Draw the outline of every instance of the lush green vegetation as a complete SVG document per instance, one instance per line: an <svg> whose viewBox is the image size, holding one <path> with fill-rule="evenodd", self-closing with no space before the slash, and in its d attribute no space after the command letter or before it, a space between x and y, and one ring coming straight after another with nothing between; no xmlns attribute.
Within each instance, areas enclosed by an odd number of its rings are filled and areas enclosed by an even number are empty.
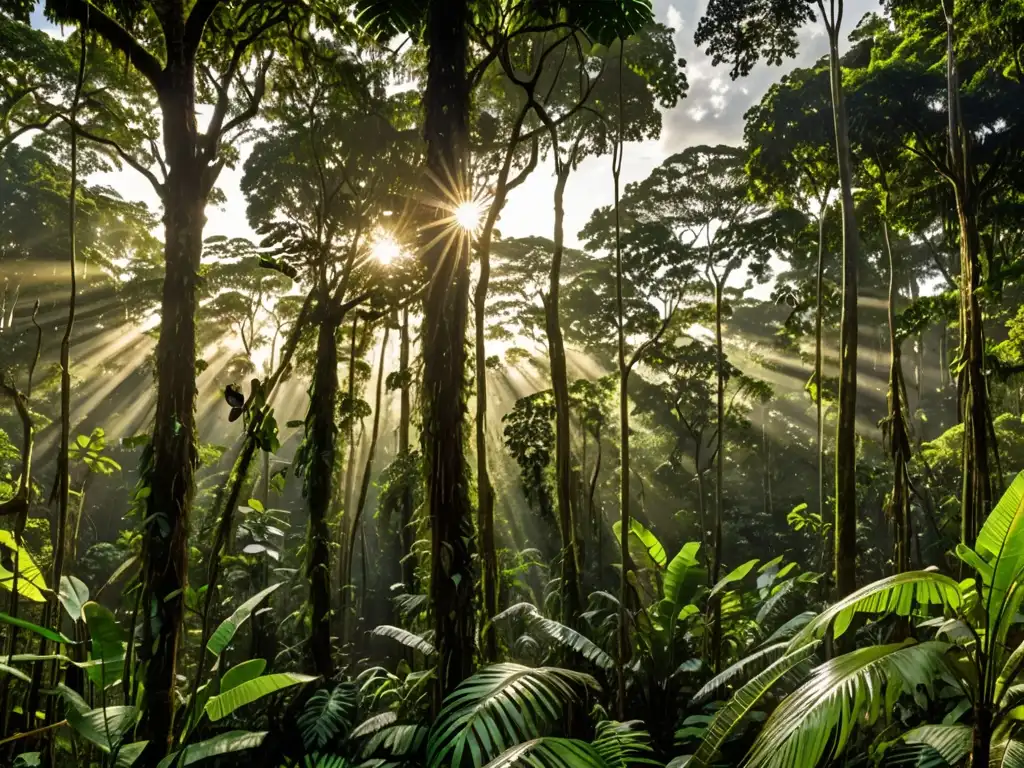
<svg viewBox="0 0 1024 768"><path fill-rule="evenodd" d="M638 0L0 0L0 764L16 766L267 766L271 768L751 766L1024 766L1024 7L1019 0L888 0L861 20L843 0L708 0L693 31L659 23L678 11ZM675 47L684 33L734 78L790 62L745 116L742 143L686 146L639 171L630 156L656 145L695 78ZM824 34L829 54L812 66L791 68L809 33ZM228 233L210 231L206 216L222 205L246 217ZM572 181L597 167L604 187L581 200ZM512 214L527 189L535 218ZM566 230L581 205L589 216L579 233Z"/></svg>

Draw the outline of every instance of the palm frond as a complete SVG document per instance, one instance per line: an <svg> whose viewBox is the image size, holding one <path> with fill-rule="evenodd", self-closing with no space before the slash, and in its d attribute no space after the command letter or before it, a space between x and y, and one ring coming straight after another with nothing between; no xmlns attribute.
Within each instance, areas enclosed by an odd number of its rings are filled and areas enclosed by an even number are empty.
<svg viewBox="0 0 1024 768"><path fill-rule="evenodd" d="M727 704L717 711L697 751L687 763L695 768L706 768L711 762L724 742L735 727L758 703L774 686L787 677L795 676L801 679L809 669L810 661L817 649L817 642L802 647L780 658L737 690Z"/></svg>
<svg viewBox="0 0 1024 768"><path fill-rule="evenodd" d="M971 750L973 735L972 727L962 724L953 724L949 725L926 725L915 728L902 735L900 741L909 747L928 748L921 751L924 761L937 759L941 761L940 765L954 766L961 762ZM934 752L930 758L924 757Z"/></svg>
<svg viewBox="0 0 1024 768"><path fill-rule="evenodd" d="M789 643L780 642L757 651L739 660L708 681L693 697L692 704L697 705L725 691L729 685L741 681L745 682L752 676L760 672L783 656Z"/></svg>
<svg viewBox="0 0 1024 768"><path fill-rule="evenodd" d="M937 641L905 643L866 647L833 659L815 669L808 681L783 701L770 717L751 749L746 765L750 768L808 766L817 765L827 751L831 758L841 753L856 725L871 726L881 714L891 712L902 693L917 693L920 685L930 692L943 667L943 656L950 646Z"/></svg>
<svg viewBox="0 0 1024 768"><path fill-rule="evenodd" d="M436 650L432 644L422 637L414 633L404 629L390 625L379 625L372 630L370 634L377 636L389 638L423 654L429 657L435 654Z"/></svg>
<svg viewBox="0 0 1024 768"><path fill-rule="evenodd" d="M1024 741L1009 739L993 746L989 764L989 768L1024 768Z"/></svg>
<svg viewBox="0 0 1024 768"><path fill-rule="evenodd" d="M812 611L806 611L790 619L780 626L768 637L763 641L759 647L763 647L792 638L809 623L814 619L817 614Z"/></svg>
<svg viewBox="0 0 1024 768"><path fill-rule="evenodd" d="M614 659L595 643L585 636L560 622L542 616L531 603L524 602L512 606L494 617L494 621L512 617L523 618L530 630L561 646L568 648L579 653L586 659L602 669L612 669L615 665Z"/></svg>
<svg viewBox="0 0 1024 768"><path fill-rule="evenodd" d="M348 737L354 739L363 738L371 735L396 722L398 718L397 712L392 711L386 711L370 717L365 720L354 728L353 728Z"/></svg>
<svg viewBox="0 0 1024 768"><path fill-rule="evenodd" d="M352 683L342 683L331 689L323 689L316 692L309 698L297 720L305 747L308 751L318 751L349 730L356 707L356 690Z"/></svg>
<svg viewBox="0 0 1024 768"><path fill-rule="evenodd" d="M597 688L597 683L591 676L570 670L551 667L532 668L517 664L503 663L484 668L466 680L446 699L444 707L431 728L427 744L428 766L435 768L443 766L462 766L465 755L472 755L472 764L478 768L493 757L523 741L539 737L541 728L560 717L565 703L578 699L580 688Z"/></svg>
<svg viewBox="0 0 1024 768"><path fill-rule="evenodd" d="M804 644L821 638L830 626L835 637L841 636L849 627L857 614L866 613L878 616L890 614L908 617L917 606L940 605L951 610L957 609L962 601L959 584L951 578L934 571L909 571L876 581L856 591L831 606L806 625L792 640L790 648L794 650Z"/></svg>

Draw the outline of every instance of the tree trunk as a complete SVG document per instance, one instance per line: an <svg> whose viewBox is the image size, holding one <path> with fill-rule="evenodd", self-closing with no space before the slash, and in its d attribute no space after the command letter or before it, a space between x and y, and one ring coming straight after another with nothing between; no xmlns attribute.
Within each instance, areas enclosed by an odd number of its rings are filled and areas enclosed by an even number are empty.
<svg viewBox="0 0 1024 768"><path fill-rule="evenodd" d="M822 592L823 598L827 599L829 594L830 570L825 564L830 547L830 531L834 529L834 519L832 528L826 528L825 489L825 466L823 404L823 300L824 270L824 229L827 200L827 195L822 199L822 207L819 214L818 239L818 254L816 276L815 343L816 433L816 442L818 469L818 513L821 518L823 587Z"/></svg>
<svg viewBox="0 0 1024 768"><path fill-rule="evenodd" d="M390 331L389 321L385 321L380 351L371 436L357 500L348 529L342 552L343 562L341 587L343 591L343 599L342 608L346 613L343 623L347 633L342 638L345 643L350 642L352 623L348 617L349 593L349 586L352 582L352 569L356 534L361 530L359 526L363 509L366 503L378 441L384 381L384 367ZM365 591L367 587L365 577L360 588ZM364 575L367 564L365 557L363 561ZM365 547L365 532L363 541Z"/></svg>
<svg viewBox="0 0 1024 768"><path fill-rule="evenodd" d="M350 522L353 515L353 501L352 497L356 467L355 406L355 375L359 319L357 315L353 317L349 343L349 353L347 377L347 399L349 411L345 416L348 424L347 433L347 458L344 463L343 497L341 501L341 510L337 523L337 538L339 553L337 560L337 579L339 591L338 610L335 617L342 643L347 642L348 634L349 613L347 609L352 586L349 582L349 574L345 555L351 547L348 539Z"/></svg>
<svg viewBox="0 0 1024 768"><path fill-rule="evenodd" d="M567 162L558 175L554 196L555 229L548 293L544 298L545 320L556 420L556 456L555 469L561 543L561 572L562 622L572 627L582 609L582 600L579 579L579 563L576 539L576 524L571 486L570 408L566 359L559 314L559 302L562 258L564 253L564 191L571 165Z"/></svg>
<svg viewBox="0 0 1024 768"><path fill-rule="evenodd" d="M307 457L308 463L306 488L309 512L307 577L309 581L311 614L310 655L313 671L326 679L333 675L330 636L330 535L328 520L334 471L336 430L335 419L338 385L336 335L339 322L332 314L326 287L322 287L318 308L321 315L319 319L314 376L312 383L309 408Z"/></svg>
<svg viewBox="0 0 1024 768"><path fill-rule="evenodd" d="M856 430L858 323L858 265L860 246L852 190L853 178L847 119L842 86L838 27L830 28L830 75L843 219L843 260L842 309L840 333L840 366L836 447L836 517L835 564L838 598L842 598L856 589L857 531Z"/></svg>
<svg viewBox="0 0 1024 768"><path fill-rule="evenodd" d="M722 324L724 278L716 278L715 287L715 334L716 356L716 418L718 447L716 460L715 509L715 523L713 539L713 548L712 585L716 584L721 577L723 536L724 496L724 464L726 456L724 348ZM722 647L721 604L718 598L714 602L714 619L712 644L713 668L715 673L721 672Z"/></svg>
<svg viewBox="0 0 1024 768"><path fill-rule="evenodd" d="M175 695L176 664L184 611L184 592L187 582L189 522L197 457L195 422L196 381L195 368L195 317L206 200L204 164L198 159L194 62L171 56L166 70L167 84L159 93L168 174L166 184L165 215L165 278L163 286L160 334L156 352L157 399L149 468L149 484L142 556L143 586L142 611L152 619L142 622L143 640L138 656L146 663L145 681L147 753L165 755L171 743Z"/></svg>
<svg viewBox="0 0 1024 768"><path fill-rule="evenodd" d="M437 232L450 221L450 213L440 204L427 214L432 218L424 233L424 263L431 277L424 302L423 347L423 439L428 505L432 535L430 588L437 652L437 683L433 702L436 715L444 697L472 673L475 640L474 579L471 557L473 530L462 436L467 411L464 403L465 333L468 313L469 243L467 234L459 231ZM427 148L427 198L439 201L470 198L468 167L468 124L470 100L467 72L469 9L467 0L428 0L426 34L428 53L424 132Z"/></svg>
<svg viewBox="0 0 1024 768"><path fill-rule="evenodd" d="M888 258L890 275L888 294L888 325L890 349L890 366L888 390L888 426L889 448L893 471L893 486L889 512L893 523L894 539L894 573L903 573L910 570L911 520L910 513L910 479L909 475L910 443L905 412L906 396L902 369L900 344L896 334L896 269L887 216L883 215L882 222L884 242ZM884 206L888 211L888 194L886 190Z"/></svg>
<svg viewBox="0 0 1024 768"><path fill-rule="evenodd" d="M952 10L944 4L947 34L947 91L949 152L960 232L960 307L961 347L959 357L958 393L960 416L964 426L962 460L963 476L962 493L961 536L963 543L972 547L985 517L991 509L994 493L989 462L989 408L985 371L985 346L983 320L978 295L981 286L980 241L977 192L970 166L969 148L970 136L963 121L959 96L959 77L955 47L956 33Z"/></svg>
<svg viewBox="0 0 1024 768"><path fill-rule="evenodd" d="M599 425L595 430L596 455L594 467L589 485L587 504L593 530L596 536L596 572L599 581L603 570L603 549L604 515L595 512L595 498L602 460L601 430Z"/></svg>
<svg viewBox="0 0 1024 768"><path fill-rule="evenodd" d="M413 546L415 541L415 533L412 527L413 507L413 490L410 483L406 482L402 493L399 540L402 559L402 580L408 593L415 593L417 589L415 570L415 561L412 555ZM411 379L405 381L400 391L399 455L408 456L410 452L411 410ZM403 307L400 347L400 369L406 377L411 377L410 360L409 310Z"/></svg>

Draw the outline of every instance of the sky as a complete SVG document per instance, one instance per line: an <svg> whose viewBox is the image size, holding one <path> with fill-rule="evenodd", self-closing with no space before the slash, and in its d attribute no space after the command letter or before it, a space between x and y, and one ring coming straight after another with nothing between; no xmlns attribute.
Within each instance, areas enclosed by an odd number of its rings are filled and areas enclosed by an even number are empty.
<svg viewBox="0 0 1024 768"><path fill-rule="evenodd" d="M736 81L730 80L727 65L712 67L710 59L692 42L696 26L707 5L707 0L652 0L657 19L674 30L677 53L687 61L688 94L675 108L665 111L660 140L626 145L622 175L624 184L643 179L663 160L687 147L702 144L737 144L742 141L744 113L781 77L792 68L809 66L827 53L827 41L820 20L801 29L798 56L776 68L759 63L747 77ZM504 237L553 236L553 169L549 158L510 196L497 227ZM587 158L570 176L565 193L565 239L570 248L580 245L577 235L597 207L613 203L610 157ZM239 188L242 171L240 166L223 171L218 184L227 196L226 205L208 207L206 235L253 236L245 216L245 199ZM144 200L157 212L160 208L154 192L142 177L127 167L122 173L100 174L91 181L109 184L130 200ZM845 0L844 35L848 34L865 14L879 10L879 0ZM36 26L47 27L59 34L37 11L33 19Z"/></svg>

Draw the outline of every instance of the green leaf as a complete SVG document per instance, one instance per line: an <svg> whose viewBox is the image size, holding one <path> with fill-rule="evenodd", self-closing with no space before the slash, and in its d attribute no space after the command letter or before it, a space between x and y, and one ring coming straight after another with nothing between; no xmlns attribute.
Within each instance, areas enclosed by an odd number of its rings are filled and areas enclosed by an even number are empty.
<svg viewBox="0 0 1024 768"><path fill-rule="evenodd" d="M916 694L921 689L931 692L944 670L943 656L949 648L949 644L933 641L919 643L909 642L866 647L833 659L816 668L807 682L783 701L770 716L751 749L745 764L751 768L816 765L824 756L834 760L844 749L855 726L870 727L882 716L888 716L903 692Z"/></svg>
<svg viewBox="0 0 1024 768"><path fill-rule="evenodd" d="M267 663L265 659L258 658L245 661L228 670L222 677L220 683L220 692L223 693L237 686L242 683L260 676L265 670Z"/></svg>
<svg viewBox="0 0 1024 768"><path fill-rule="evenodd" d="M316 680L315 676L304 675L295 673L277 673L259 677L242 683L230 690L210 698L204 709L211 721L219 721L239 708L283 689Z"/></svg>
<svg viewBox="0 0 1024 768"><path fill-rule="evenodd" d="M478 768L487 760L526 740L539 737L541 730L558 721L566 703L579 700L579 688L597 688L596 682L591 676L565 669L549 667L531 668L509 662L484 668L461 683L445 700L444 706L431 728L427 746L427 765L432 768L464 765L463 760L472 757L471 763Z"/></svg>
<svg viewBox="0 0 1024 768"><path fill-rule="evenodd" d="M222 622L211 636L207 644L207 650L215 656L219 656L228 646L238 630L250 617L257 606L268 596L280 587L281 583L266 588L243 603L226 619Z"/></svg>
<svg viewBox="0 0 1024 768"><path fill-rule="evenodd" d="M148 744L147 740L122 745L118 750L116 762L116 768L132 768Z"/></svg>
<svg viewBox="0 0 1024 768"><path fill-rule="evenodd" d="M816 652L818 643L813 642L799 648L777 660L738 689L726 705L716 712L699 747L688 763L693 768L705 768L709 766L723 743L733 730L774 686L788 676L798 674L801 669L806 668Z"/></svg>
<svg viewBox="0 0 1024 768"><path fill-rule="evenodd" d="M268 732L255 732L236 730L220 734L209 739L187 746L184 751L184 755L179 758L179 752L173 752L162 759L158 764L158 768L171 768L171 766L187 766L209 758L260 747Z"/></svg>
<svg viewBox="0 0 1024 768"><path fill-rule="evenodd" d="M959 584L948 576L932 571L911 571L885 578L869 584L832 605L805 626L792 640L789 648L794 649L823 636L829 625L833 623L834 636L839 637L848 629L857 613L867 613L875 615L895 614L901 616L909 616L913 609L920 606L939 605L954 611L960 606L961 596Z"/></svg>
<svg viewBox="0 0 1024 768"><path fill-rule="evenodd" d="M421 653L428 657L433 656L436 652L435 647L425 639L407 630L397 627L389 625L379 625L372 630L370 634L375 636L386 637L396 641L403 645Z"/></svg>
<svg viewBox="0 0 1024 768"><path fill-rule="evenodd" d="M74 642L62 634L17 617L13 617L0 611L0 623L4 623L27 630L56 643L71 645Z"/></svg>
<svg viewBox="0 0 1024 768"><path fill-rule="evenodd" d="M84 621L82 608L89 600L89 588L75 576L62 576L58 596L61 602L73 622Z"/></svg>
<svg viewBox="0 0 1024 768"><path fill-rule="evenodd" d="M349 731L352 719L355 713L358 695L353 685L342 683L331 689L323 689L316 692L310 697L297 721L306 751L317 751L325 748L341 735Z"/></svg>
<svg viewBox="0 0 1024 768"><path fill-rule="evenodd" d="M969 726L961 724L951 725L926 725L909 730L901 736L900 742L910 745L926 745L936 752L948 765L957 765L969 754L972 745L973 735L973 729Z"/></svg>
<svg viewBox="0 0 1024 768"><path fill-rule="evenodd" d="M713 597L722 592L729 585L742 580L752 571L760 560L755 558L737 567L724 577L718 581L710 592L709 597Z"/></svg>
<svg viewBox="0 0 1024 768"><path fill-rule="evenodd" d="M559 622L542 616L531 603L524 602L512 606L495 616L492 621L498 621L513 617L522 618L530 629L557 644L575 651L584 656L587 660L604 669L612 669L615 665L614 659L599 646L582 634Z"/></svg>
<svg viewBox="0 0 1024 768"><path fill-rule="evenodd" d="M89 631L91 642L91 659L98 664L87 669L87 674L94 684L104 689L120 680L123 672L124 649L123 634L112 612L96 602L87 602L81 609Z"/></svg>
<svg viewBox="0 0 1024 768"><path fill-rule="evenodd" d="M42 602L46 600L45 594L48 588L40 570L36 564L25 546L18 546L14 535L11 531L0 529L0 549L5 548L11 550L11 560L13 565L14 554L18 559L18 594L33 602ZM10 591L13 586L14 573L0 564L0 587Z"/></svg>
<svg viewBox="0 0 1024 768"><path fill-rule="evenodd" d="M1019 587L1019 575L1024 567L1024 472L1020 472L1014 479L985 522L975 542L975 549L993 568L989 603L990 631L996 632L996 640L1000 642L1014 617L1022 596Z"/></svg>
<svg viewBox="0 0 1024 768"><path fill-rule="evenodd" d="M630 522L631 540L635 538L645 551L655 565L661 568L665 567L667 563L667 553L660 541L655 535L633 517ZM616 521L613 525L613 530L617 541L621 535L621 521Z"/></svg>
<svg viewBox="0 0 1024 768"><path fill-rule="evenodd" d="M82 736L105 752L110 753L120 742L125 734L135 722L137 715L137 708L130 706L111 706L82 712L74 707L67 708L66 717L70 726Z"/></svg>
<svg viewBox="0 0 1024 768"><path fill-rule="evenodd" d="M691 586L695 586L699 581L703 571L700 567L697 558L700 546L700 542L690 542L684 545L669 564L664 577L664 590L665 598L679 607L689 595Z"/></svg>
<svg viewBox="0 0 1024 768"><path fill-rule="evenodd" d="M696 705L716 697L728 687L741 679L744 683L754 675L762 671L784 655L788 646L787 642L779 642L747 655L725 669L709 681L693 695L691 703Z"/></svg>

